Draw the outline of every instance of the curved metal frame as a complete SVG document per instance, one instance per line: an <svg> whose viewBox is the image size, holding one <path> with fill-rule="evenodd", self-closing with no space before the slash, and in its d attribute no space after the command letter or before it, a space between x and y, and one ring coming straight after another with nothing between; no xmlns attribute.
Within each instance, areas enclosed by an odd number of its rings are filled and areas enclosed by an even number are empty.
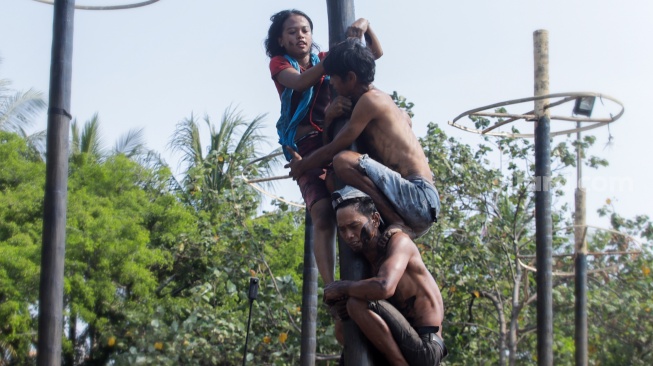
<svg viewBox="0 0 653 366"><path fill-rule="evenodd" d="M95 6L75 5L75 9L84 10L119 10L128 9L146 6L155 3L160 0L148 0L146 1L141 1L136 3L130 4L117 5L109 6ZM54 0L32 0L34 1L50 5L54 5Z"/></svg>
<svg viewBox="0 0 653 366"><path fill-rule="evenodd" d="M640 249L636 251L625 253L614 253L608 252L598 253L594 253L591 255L620 255L627 254L638 255L642 253L641 244L636 238L631 235L614 230L590 225L582 225L585 229L592 228L605 231L625 237L630 243L634 243ZM595 273L614 271L618 269L618 265L613 265L603 268L599 268L587 271L588 274ZM576 272L567 272L553 271L551 275L559 277L573 277ZM527 270L536 273L537 269L522 262L520 258L518 258L518 262L521 267ZM577 227L580 227L577 225L570 225L572 226L563 227L555 231L560 231Z"/></svg>
<svg viewBox="0 0 653 366"><path fill-rule="evenodd" d="M465 112L457 116L448 124L462 130L479 134L495 136L510 137L532 138L536 135L531 134L496 132L492 132L494 129L520 119L531 120L535 120L536 116L533 111L523 114L495 113L480 113L489 109L532 101L555 98L564 98L558 101L550 103L544 109L550 109L556 106L575 100L580 97L592 96L601 99L607 99L619 105L621 109L616 115L609 118L595 118L575 117L551 116L550 120L561 120L565 121L593 123L584 127L551 132L550 136L555 136L569 134L575 132L590 130L613 122L617 120L623 115L625 108L621 102L610 96L603 94L591 92L570 92L566 93L557 93L540 96L509 100L473 109ZM483 130L466 127L455 122L466 116L473 116L471 115L498 118L504 117L509 119L497 123Z"/></svg>

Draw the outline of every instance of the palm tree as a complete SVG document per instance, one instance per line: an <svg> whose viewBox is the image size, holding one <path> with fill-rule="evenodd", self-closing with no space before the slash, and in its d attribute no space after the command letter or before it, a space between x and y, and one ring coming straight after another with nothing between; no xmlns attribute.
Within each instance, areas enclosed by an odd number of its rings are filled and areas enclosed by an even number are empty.
<svg viewBox="0 0 653 366"><path fill-rule="evenodd" d="M183 178L179 185L187 200L198 209L210 210L216 198L226 190L234 188L237 179L255 178L265 176L269 176L278 160L274 159L263 159L254 164L248 163L264 155L259 151L266 143L261 132L264 115L260 115L250 121L246 121L241 113L229 108L224 113L218 129L206 115L203 120L209 129L209 143L205 155L202 146L200 130L200 121L193 115L179 122L169 144L170 148L174 151L182 154L181 163L184 167Z"/></svg>
<svg viewBox="0 0 653 366"><path fill-rule="evenodd" d="M105 155L104 149L102 145L102 137L99 130L100 122L98 113L96 112L91 118L84 123L83 129L80 133L80 127L76 119L72 120L71 127L72 138L70 152L73 157L74 158L84 154L98 160L102 159Z"/></svg>
<svg viewBox="0 0 653 366"><path fill-rule="evenodd" d="M96 112L91 118L85 122L82 130L80 132L80 127L76 119L71 122L71 156L74 161L81 161L90 158L97 161L101 161L111 156L120 155L124 155L137 161L147 156L151 158L152 152L146 149L144 140L143 129L132 129L118 139L112 149L108 150L104 147L103 137L100 131L100 121L99 114Z"/></svg>
<svg viewBox="0 0 653 366"><path fill-rule="evenodd" d="M11 89L11 81L8 79L0 79L0 131L5 131L15 133L26 139L31 147L42 156L45 150L45 131L41 131L31 135L26 132L27 128L32 126L36 117L45 109L46 105L41 92L30 89L25 92L16 92Z"/></svg>

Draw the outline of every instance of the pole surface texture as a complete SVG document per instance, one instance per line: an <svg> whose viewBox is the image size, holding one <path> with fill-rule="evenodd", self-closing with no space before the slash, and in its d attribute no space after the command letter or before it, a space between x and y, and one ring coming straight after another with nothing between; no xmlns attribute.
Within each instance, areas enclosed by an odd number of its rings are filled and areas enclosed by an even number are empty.
<svg viewBox="0 0 653 366"><path fill-rule="evenodd" d="M304 253L303 284L302 291L303 295L302 308L302 323L301 327L302 337L301 341L300 366L315 366L316 344L317 300L318 272L314 255L313 225L310 212L306 209L305 220L305 238Z"/></svg>
<svg viewBox="0 0 653 366"><path fill-rule="evenodd" d="M68 162L68 144L70 115L73 35L74 9L75 0L56 0L54 6L53 32L47 136L46 184L45 186L41 270L39 296L39 322L38 331L37 362L38 366L53 366L62 364L61 351L63 324L63 295L67 190Z"/></svg>
<svg viewBox="0 0 653 366"><path fill-rule="evenodd" d="M586 228L586 192L582 185L582 152L580 143L581 135L580 130L577 134L577 187L575 193L575 209L574 222L575 228L574 232L576 257L575 260L575 366L588 366L588 336L587 313L587 246L585 238ZM580 122L577 122L577 128L580 128Z"/></svg>
<svg viewBox="0 0 653 366"><path fill-rule="evenodd" d="M535 111L537 118L535 130L535 169L536 187L535 192L536 214L536 250L537 272L536 276L537 288L537 332L538 366L553 366L552 347L553 341L552 286L552 222L550 181L551 183L551 171L550 122L548 109L544 108L548 105L548 100L535 101ZM548 95L549 91L548 31L544 30L534 31L534 71L535 81L534 86L535 96Z"/></svg>
<svg viewBox="0 0 653 366"><path fill-rule="evenodd" d="M350 319L343 322L345 343L344 350L344 357L345 365L368 366L374 366L374 349L357 325ZM346 39L346 29L355 21L354 0L327 0L327 9L329 25L329 48ZM362 256L355 254L339 237L340 276L342 280L360 280L369 277L369 266ZM346 120L336 120L334 124L334 135L341 129ZM342 182L336 182L337 188L342 188Z"/></svg>

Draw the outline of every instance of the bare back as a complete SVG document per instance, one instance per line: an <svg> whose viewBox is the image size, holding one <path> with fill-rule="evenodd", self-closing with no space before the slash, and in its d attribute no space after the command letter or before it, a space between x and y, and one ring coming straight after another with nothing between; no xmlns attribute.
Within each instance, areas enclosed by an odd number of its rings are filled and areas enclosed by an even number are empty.
<svg viewBox="0 0 653 366"><path fill-rule="evenodd" d="M411 128L410 117L403 111L399 109L389 95L373 87L361 96L355 106L351 117L352 121L361 118L368 121L361 134L363 149L375 160L399 173L405 178L420 177L432 183L432 174L422 147Z"/></svg>

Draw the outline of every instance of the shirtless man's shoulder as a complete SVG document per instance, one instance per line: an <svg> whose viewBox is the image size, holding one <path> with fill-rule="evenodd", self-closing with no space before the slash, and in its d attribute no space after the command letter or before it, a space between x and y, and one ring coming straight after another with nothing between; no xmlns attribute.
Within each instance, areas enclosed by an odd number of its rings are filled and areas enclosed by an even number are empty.
<svg viewBox="0 0 653 366"><path fill-rule="evenodd" d="M409 115L397 107L397 106L389 95L373 87L361 96L352 113L352 121L367 121L363 133L370 156L384 165L398 172L404 177L410 177L419 176L431 182L431 175L425 155L419 141L412 131Z"/></svg>

